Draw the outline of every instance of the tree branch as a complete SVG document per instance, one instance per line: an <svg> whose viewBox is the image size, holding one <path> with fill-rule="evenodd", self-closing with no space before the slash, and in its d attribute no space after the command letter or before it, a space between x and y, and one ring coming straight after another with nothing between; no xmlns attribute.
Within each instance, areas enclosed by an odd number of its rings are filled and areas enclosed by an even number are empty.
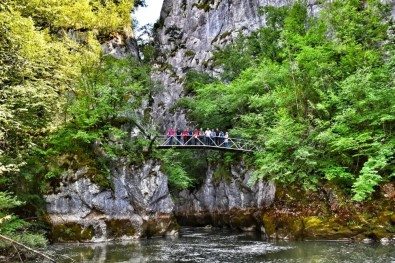
<svg viewBox="0 0 395 263"><path fill-rule="evenodd" d="M5 240L22 247L36 254L38 254L47 259L51 261L52 262L56 262L55 259L54 259L43 253L31 248L16 241L12 239L0 234L0 238Z"/></svg>

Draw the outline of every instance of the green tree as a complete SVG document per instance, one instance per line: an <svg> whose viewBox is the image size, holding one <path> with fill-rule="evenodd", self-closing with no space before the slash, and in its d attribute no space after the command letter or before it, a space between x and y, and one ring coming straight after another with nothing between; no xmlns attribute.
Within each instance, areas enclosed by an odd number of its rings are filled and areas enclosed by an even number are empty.
<svg viewBox="0 0 395 263"><path fill-rule="evenodd" d="M31 225L27 222L18 218L17 216L13 215L11 210L16 207L22 205L22 202L18 201L15 197L8 193L0 192L0 234L4 235L15 240L23 243L28 246L42 247L46 245L47 241L43 234L39 234L37 233L33 234L27 231ZM3 255L8 255L7 251L13 249L13 244L7 241L0 239L0 250Z"/></svg>
<svg viewBox="0 0 395 263"><path fill-rule="evenodd" d="M93 1L81 0L77 1L43 0L5 0L0 3L0 181L0 226L2 230L9 229L18 236L27 229L26 224L16 227L15 222L23 222L11 215L20 207L32 209L19 209L21 215L34 216L33 206L40 206L40 190L43 177L53 177L56 172L52 171L48 173L44 164L50 164L51 151L44 151L48 146L49 135L56 131L60 132L73 118L73 114L82 114L80 119L75 118L81 127L81 132L76 131L75 136L89 140L92 127L105 120L98 114L103 114L107 118L111 118L111 113L127 112L126 107L120 106L129 96L133 88L133 96L145 90L139 86L142 82L133 86L127 78L119 79L117 84L112 80L120 75L107 75L115 85L125 85L123 97L116 89L112 89L98 77L99 73L94 73L102 84L99 88L95 85L94 96L88 92L89 102L82 94L89 89L81 84L87 75L84 71L91 67L95 70L109 72L108 68L96 66L100 61L102 55L101 42L119 33L125 36L129 35L131 26L130 13L133 7L133 1ZM77 106L98 107L96 112L88 113L89 107L84 111ZM116 67L116 63L109 61L103 64ZM104 101L99 100L100 93L105 95ZM19 204L14 195L25 202ZM137 74L148 74L140 72L133 76L134 81ZM7 203L12 206L1 207ZM6 192L13 192L13 194L3 194Z"/></svg>
<svg viewBox="0 0 395 263"><path fill-rule="evenodd" d="M250 37L243 37L215 55L224 71L223 81L209 84L197 83L193 85L196 95L189 100L190 107L194 109L198 122L232 128L231 133L256 140L266 150L256 154L256 168L255 179L265 178L285 183L297 183L313 190L321 182L329 180L339 184L358 201L368 198L380 182L393 179L394 172L393 117L394 111L392 72L393 62L392 41L387 34L390 24L388 6L378 1L363 3L359 1L333 1L322 4L320 16L308 17L305 4L300 1L286 8L265 8L269 23ZM260 33L263 40L267 36L272 44L254 39ZM232 61L239 55L241 59L237 65ZM237 72L228 66L234 65L241 70Z"/></svg>

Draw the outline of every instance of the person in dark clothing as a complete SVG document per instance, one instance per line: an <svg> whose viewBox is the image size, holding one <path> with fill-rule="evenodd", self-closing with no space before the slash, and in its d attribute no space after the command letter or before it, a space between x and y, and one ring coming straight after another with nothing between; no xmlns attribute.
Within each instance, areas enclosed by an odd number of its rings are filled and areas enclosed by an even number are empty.
<svg viewBox="0 0 395 263"><path fill-rule="evenodd" d="M215 140L216 134L215 130L214 129L211 131L210 140L211 138L210 143L211 146L216 146Z"/></svg>
<svg viewBox="0 0 395 263"><path fill-rule="evenodd" d="M219 138L219 146L223 147L224 145L223 146L224 141L224 137L225 135L223 131L220 131Z"/></svg>
<svg viewBox="0 0 395 263"><path fill-rule="evenodd" d="M182 133L183 139L183 145L186 145L188 138L188 132L186 128Z"/></svg>
<svg viewBox="0 0 395 263"><path fill-rule="evenodd" d="M220 132L218 128L215 130L215 143L218 147L220 139L219 136L220 136Z"/></svg>
<svg viewBox="0 0 395 263"><path fill-rule="evenodd" d="M176 131L177 145L180 145L181 143L182 132L180 128L177 128Z"/></svg>

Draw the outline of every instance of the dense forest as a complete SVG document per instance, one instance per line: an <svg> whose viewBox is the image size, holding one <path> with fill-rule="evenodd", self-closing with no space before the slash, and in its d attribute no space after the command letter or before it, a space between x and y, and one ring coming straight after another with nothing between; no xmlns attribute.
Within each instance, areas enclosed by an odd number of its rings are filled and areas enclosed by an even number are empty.
<svg viewBox="0 0 395 263"><path fill-rule="evenodd" d="M297 1L291 6L261 8L261 15L266 17L266 26L247 36L241 35L226 47L218 47L206 65L207 71L189 71L183 79L186 96L174 107L186 111L189 119L202 127L223 127L235 135L253 140L264 150L246 158L255 172L251 184L260 179L270 180L282 185L293 184L312 190L329 181L339 186L350 199L358 202L373 198L376 187L385 182L394 182L395 172L394 148L395 144L395 36L390 7L378 1L351 0L323 3L317 16L310 17L304 1ZM142 43L142 61L132 57L116 59L102 52L101 44L115 36L127 37L132 35L131 11L135 6L144 5L144 1L116 0L107 1L67 0L4 0L0 6L0 233L30 245L41 246L46 244L46 228L41 217L46 213L42 196L52 191L52 185L61 174L76 167L90 166L89 178L102 187L111 188L109 163L114 156L126 156L138 164L149 158L161 159L173 190L192 187L196 179L196 169L207 164L197 162L191 168L187 152L182 159L177 152L162 153L153 151L148 154L142 150L151 143L146 137L156 132L148 115L139 110L143 101L149 101L152 94L160 91L150 79L151 66L155 62L154 42ZM128 140L131 130L137 126L142 135L133 141ZM97 154L94 149L98 143L105 149L106 155ZM228 154L224 161L240 157ZM220 69L221 74L213 74L213 69ZM216 152L209 161L216 161ZM10 245L2 242L0 249Z"/></svg>
<svg viewBox="0 0 395 263"><path fill-rule="evenodd" d="M150 87L149 68L143 65L135 58L116 59L103 53L101 44L116 36L122 39L132 36L131 10L140 5L144 5L144 1L99 1L74 0L64 1L40 0L34 1L7 0L0 2L0 233L30 246L44 246L47 242L45 237L46 227L42 224L45 208L42 195L49 192L51 188L51 181L72 166L90 165L92 178L100 184L107 184L106 158L100 158L94 155L91 147L94 142L107 143L112 138L122 138L126 133L120 129L120 123L136 120L131 112L148 96ZM115 145L106 144L108 153L112 153L119 150ZM2 241L0 249L6 249L12 245Z"/></svg>
<svg viewBox="0 0 395 263"><path fill-rule="evenodd" d="M252 139L265 150L256 154L253 161L256 171L254 176L255 180L263 178L284 184L297 183L305 188L314 190L322 182L331 181L339 185L357 202L369 198L378 184L394 180L394 122L395 118L394 59L394 30L389 7L377 1L346 1L335 1L321 5L320 16L308 17L307 7L300 1L291 6L262 8L261 12L267 16L267 26L247 36L242 36L224 49L218 48L208 66L223 68L222 74L218 77L202 72L190 71L186 77L186 89L190 96L177 103L179 107L189 109L190 117L205 127L226 127L233 134Z"/></svg>

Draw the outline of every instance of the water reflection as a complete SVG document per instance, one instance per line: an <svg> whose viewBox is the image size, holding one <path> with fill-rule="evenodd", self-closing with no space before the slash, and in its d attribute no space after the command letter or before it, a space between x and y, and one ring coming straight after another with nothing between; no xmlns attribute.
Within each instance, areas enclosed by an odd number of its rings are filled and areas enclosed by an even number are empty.
<svg viewBox="0 0 395 263"><path fill-rule="evenodd" d="M213 229L201 229L183 228L179 238L167 238L145 239L136 241L126 242L91 244L54 245L50 248L58 253L73 259L77 262L95 263L130 262L142 263L149 262L207 262L211 263L222 262L260 262L283 263L301 263L309 262L318 263L347 262L354 263L367 262L382 263L395 263L395 244L390 244L386 246L375 244L328 242L267 242L259 235L248 233L236 233L229 230ZM58 262L71 262L69 258L64 258Z"/></svg>
<svg viewBox="0 0 395 263"><path fill-rule="evenodd" d="M269 253L263 257L264 261L262 262L285 263L300 263L304 262L323 263L344 262L351 263L362 263L360 262L369 263L395 263L395 244L384 246L378 243L371 244L335 242L318 242L320 241L310 242L307 241L303 242L291 242L287 244L293 247L280 253Z"/></svg>

